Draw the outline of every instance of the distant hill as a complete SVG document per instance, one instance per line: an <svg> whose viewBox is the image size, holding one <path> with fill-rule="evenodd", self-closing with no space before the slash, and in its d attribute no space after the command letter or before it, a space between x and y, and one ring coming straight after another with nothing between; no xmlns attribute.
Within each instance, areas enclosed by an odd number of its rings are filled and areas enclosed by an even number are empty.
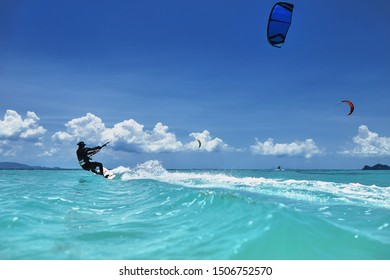
<svg viewBox="0 0 390 280"><path fill-rule="evenodd" d="M377 164L373 166L369 166L365 165L362 170L390 170L390 166L381 164Z"/></svg>
<svg viewBox="0 0 390 280"><path fill-rule="evenodd" d="M57 167L51 168L47 167L35 166L31 166L24 164L13 162L0 162L0 169L15 170L61 170L61 168Z"/></svg>

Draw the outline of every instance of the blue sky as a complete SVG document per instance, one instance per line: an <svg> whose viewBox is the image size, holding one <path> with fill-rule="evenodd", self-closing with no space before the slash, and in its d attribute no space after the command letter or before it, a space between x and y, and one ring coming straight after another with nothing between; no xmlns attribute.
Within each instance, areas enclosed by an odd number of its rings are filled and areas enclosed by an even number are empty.
<svg viewBox="0 0 390 280"><path fill-rule="evenodd" d="M0 161L16 161L35 165L77 167L75 156L76 142L81 139L93 146L110 140L110 146L94 158L110 167L131 166L152 159L161 160L165 168L273 168L279 165L286 168L361 168L364 164L390 163L390 109L390 44L388 11L390 2L379 0L368 2L340 0L320 1L291 1L295 6L291 27L285 43L281 49L270 46L266 38L268 16L275 1L187 0L97 1L4 0L0 5ZM347 104L337 104L345 98L355 103L355 112L349 117ZM197 148L196 139L202 139L202 148Z"/></svg>

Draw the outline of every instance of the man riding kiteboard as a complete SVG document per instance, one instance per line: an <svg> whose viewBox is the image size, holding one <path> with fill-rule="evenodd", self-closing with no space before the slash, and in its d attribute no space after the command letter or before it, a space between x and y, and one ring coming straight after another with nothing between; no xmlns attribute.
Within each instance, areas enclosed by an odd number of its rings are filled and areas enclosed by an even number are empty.
<svg viewBox="0 0 390 280"><path fill-rule="evenodd" d="M79 147L77 150L77 155L79 162L80 165L84 170L91 171L96 174L103 175L104 177L104 173L103 164L99 162L92 162L90 157L98 152L109 143L110 142L108 142L101 146L97 146L92 148L86 147L86 144L82 141L77 144ZM95 169L99 166L99 172Z"/></svg>

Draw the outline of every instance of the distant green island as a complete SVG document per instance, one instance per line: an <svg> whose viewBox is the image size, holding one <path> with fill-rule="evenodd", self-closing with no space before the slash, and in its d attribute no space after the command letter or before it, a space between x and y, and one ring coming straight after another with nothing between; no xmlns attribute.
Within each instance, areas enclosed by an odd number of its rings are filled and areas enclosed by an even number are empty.
<svg viewBox="0 0 390 280"><path fill-rule="evenodd" d="M381 164L377 164L373 166L369 166L365 165L362 170L390 170L390 166Z"/></svg>
<svg viewBox="0 0 390 280"><path fill-rule="evenodd" d="M49 167L36 166L32 166L15 162L0 162L0 169L7 170L65 170L64 168L56 167L51 168Z"/></svg>

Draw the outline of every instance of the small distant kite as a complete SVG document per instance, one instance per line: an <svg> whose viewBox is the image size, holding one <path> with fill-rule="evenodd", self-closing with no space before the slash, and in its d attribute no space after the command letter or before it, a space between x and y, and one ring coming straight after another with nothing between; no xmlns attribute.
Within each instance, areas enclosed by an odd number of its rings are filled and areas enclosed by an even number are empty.
<svg viewBox="0 0 390 280"><path fill-rule="evenodd" d="M285 41L291 22L294 5L289 3L283 2L277 2L273 7L270 14L268 23L267 36L269 43L273 46L279 48L282 46Z"/></svg>
<svg viewBox="0 0 390 280"><path fill-rule="evenodd" d="M347 100L342 100L344 101L339 102L339 104L343 102L347 103L350 107L350 112L347 114L350 115L353 113L354 109L354 105L351 101Z"/></svg>
<svg viewBox="0 0 390 280"><path fill-rule="evenodd" d="M198 149L199 148L200 148L202 144L200 140L198 139L196 139L199 145Z"/></svg>

